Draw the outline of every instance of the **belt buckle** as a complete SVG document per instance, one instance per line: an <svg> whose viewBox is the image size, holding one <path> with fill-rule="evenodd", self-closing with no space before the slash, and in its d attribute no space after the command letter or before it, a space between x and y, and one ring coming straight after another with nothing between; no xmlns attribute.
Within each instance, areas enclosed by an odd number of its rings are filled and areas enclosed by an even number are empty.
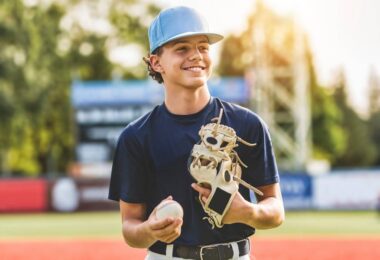
<svg viewBox="0 0 380 260"><path fill-rule="evenodd" d="M206 249L212 250L216 250L217 254L217 258L211 258L214 259L220 259L220 248L221 246L225 246L227 244L214 244L216 245L211 245L201 246L200 249L200 260L206 260L202 257L204 257L205 254L206 256L206 254L202 252Z"/></svg>
<svg viewBox="0 0 380 260"><path fill-rule="evenodd" d="M203 250L206 248L208 248L208 246L201 246L200 249L200 260L204 260L203 257Z"/></svg>
<svg viewBox="0 0 380 260"><path fill-rule="evenodd" d="M201 246L200 249L200 260L206 260L204 259L203 258L204 255L203 250L206 249L215 248L218 246L212 245L204 245L206 246Z"/></svg>

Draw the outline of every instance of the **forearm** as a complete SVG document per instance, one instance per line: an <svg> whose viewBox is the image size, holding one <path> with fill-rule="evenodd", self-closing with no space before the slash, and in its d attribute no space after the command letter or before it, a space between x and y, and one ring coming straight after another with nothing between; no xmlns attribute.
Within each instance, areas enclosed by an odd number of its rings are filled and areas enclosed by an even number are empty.
<svg viewBox="0 0 380 260"><path fill-rule="evenodd" d="M156 242L156 239L152 237L148 230L146 222L143 222L139 220L129 220L123 222L122 229L123 236L125 241L129 246L137 248L147 248L151 246L152 244Z"/></svg>
<svg viewBox="0 0 380 260"><path fill-rule="evenodd" d="M255 228L260 229L268 229L276 227L280 225L285 220L285 215L283 206L282 201L278 199L273 197L269 197L261 201L257 204L247 203L242 212L243 219L243 223Z"/></svg>
<svg viewBox="0 0 380 260"><path fill-rule="evenodd" d="M246 200L238 191L236 194L229 208L222 221L225 224L242 223L258 229L267 229L279 226L284 220L285 216L281 193L280 188L278 183L269 185L261 186L260 190L267 196L258 198L259 203L254 204ZM201 194L202 200L205 204L210 193L210 189L202 187L196 184L192 184L192 187Z"/></svg>

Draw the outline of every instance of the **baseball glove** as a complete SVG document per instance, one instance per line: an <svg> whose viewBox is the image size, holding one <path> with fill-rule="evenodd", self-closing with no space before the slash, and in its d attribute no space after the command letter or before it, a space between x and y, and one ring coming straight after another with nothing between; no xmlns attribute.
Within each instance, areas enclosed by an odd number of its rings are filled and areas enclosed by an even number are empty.
<svg viewBox="0 0 380 260"><path fill-rule="evenodd" d="M223 111L222 108L218 118L211 119L217 123L210 123L201 127L199 132L200 138L200 142L193 147L188 165L189 171L192 176L200 185L211 189L210 195L205 203L199 198L202 206L208 217L205 217L212 226L213 230L216 227L221 228L223 225L222 221L229 208L234 197L238 191L240 183L258 194L263 196L262 192L252 186L241 179L242 170L240 166L247 167L240 159L234 148L238 146L237 141L249 146L257 145L249 143L237 136L235 130L225 125L220 124Z"/></svg>

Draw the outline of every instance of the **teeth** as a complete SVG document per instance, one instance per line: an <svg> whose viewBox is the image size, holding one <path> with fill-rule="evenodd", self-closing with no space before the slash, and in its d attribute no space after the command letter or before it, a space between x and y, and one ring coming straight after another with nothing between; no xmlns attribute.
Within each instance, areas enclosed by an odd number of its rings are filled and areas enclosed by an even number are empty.
<svg viewBox="0 0 380 260"><path fill-rule="evenodd" d="M200 67L188 67L190 68L186 68L186 70L195 71L200 71L203 69Z"/></svg>

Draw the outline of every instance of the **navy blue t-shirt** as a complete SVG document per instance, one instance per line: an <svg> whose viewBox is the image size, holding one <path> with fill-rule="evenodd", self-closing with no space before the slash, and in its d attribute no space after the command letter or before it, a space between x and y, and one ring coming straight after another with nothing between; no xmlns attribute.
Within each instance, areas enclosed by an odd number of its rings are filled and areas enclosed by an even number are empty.
<svg viewBox="0 0 380 260"><path fill-rule="evenodd" d="M169 112L164 104L155 107L151 112L132 122L126 127L119 138L117 148L114 156L109 195L109 199L117 201L122 200L129 203L145 203L147 207L147 217L163 199L170 195L181 204L184 210L184 216L181 236L173 243L185 245L202 245L240 240L253 234L255 229L243 224L232 224L213 229L207 220L202 218L206 216L199 201L197 192L190 187L194 181L187 168L187 162L193 147L200 139L198 133L202 125L210 123L212 118L218 117L221 108L223 108L223 115L221 123L233 128L238 136L251 143L258 143L253 148L241 144L235 149L243 162L249 167L243 168L242 179L257 187L275 183L279 181L277 168L268 131L264 122L253 112L237 105L222 101L217 98L211 98L209 103L199 113L188 115L176 115ZM240 185L239 191L245 199L250 200L250 193L248 189ZM151 248L164 246L162 242L156 242Z"/></svg>

